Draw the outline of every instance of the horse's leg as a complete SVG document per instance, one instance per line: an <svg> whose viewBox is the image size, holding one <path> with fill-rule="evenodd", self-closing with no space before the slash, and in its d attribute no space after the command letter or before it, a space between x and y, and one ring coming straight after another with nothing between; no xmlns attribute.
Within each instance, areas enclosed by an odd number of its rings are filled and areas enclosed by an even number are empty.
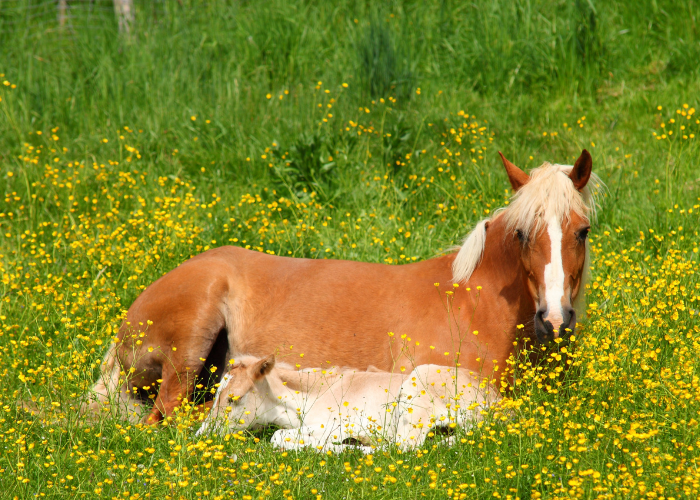
<svg viewBox="0 0 700 500"><path fill-rule="evenodd" d="M202 334L186 337L189 342L179 344L178 352L173 352L173 356L163 362L160 387L151 412L146 419L146 423L157 423L164 417L169 416L182 402L191 400L197 379L205 364L204 360L209 356L211 350L215 345L218 335L223 328L216 328Z"/></svg>
<svg viewBox="0 0 700 500"><path fill-rule="evenodd" d="M128 319L132 325L145 325L150 317L156 317L145 332L130 331L128 326L123 327L122 340L119 351L124 370L131 374L129 384L142 389L159 387L151 413L144 419L148 423L156 423L166 417L185 400L190 400L193 394L197 378L203 371L205 364L217 365L216 379L223 372L228 342L225 320L219 309L218 301L189 302L180 309L175 309L166 318L161 310L154 311L141 304Z"/></svg>
<svg viewBox="0 0 700 500"><path fill-rule="evenodd" d="M157 397L155 399L154 404L150 413L146 418L145 422L149 424L154 424L160 422L164 416L171 412L176 407L181 403L178 397L180 395L181 383L178 373L170 366L166 365L162 371L162 381L160 385Z"/></svg>
<svg viewBox="0 0 700 500"><path fill-rule="evenodd" d="M176 407L180 405L184 399L188 400L191 392L194 388L194 384L195 374L188 370L178 370L174 364L176 363L167 363L163 367L161 376L162 380L154 405L150 413L146 419L146 423L152 424L158 422L172 413Z"/></svg>
<svg viewBox="0 0 700 500"><path fill-rule="evenodd" d="M89 410L100 410L102 406L108 404L111 396L117 392L119 388L119 363L116 357L116 350L114 345L111 345L106 354L101 364L100 376L93 386L88 396L91 402L80 408L84 411Z"/></svg>

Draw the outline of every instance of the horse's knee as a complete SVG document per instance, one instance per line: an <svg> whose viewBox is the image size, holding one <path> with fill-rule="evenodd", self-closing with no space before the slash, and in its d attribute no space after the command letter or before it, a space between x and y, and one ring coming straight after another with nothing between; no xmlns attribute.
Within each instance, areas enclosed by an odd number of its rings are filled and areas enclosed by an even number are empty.
<svg viewBox="0 0 700 500"><path fill-rule="evenodd" d="M159 423L163 419L163 415L160 409L159 410L155 404L150 413L145 417L144 423L151 425Z"/></svg>

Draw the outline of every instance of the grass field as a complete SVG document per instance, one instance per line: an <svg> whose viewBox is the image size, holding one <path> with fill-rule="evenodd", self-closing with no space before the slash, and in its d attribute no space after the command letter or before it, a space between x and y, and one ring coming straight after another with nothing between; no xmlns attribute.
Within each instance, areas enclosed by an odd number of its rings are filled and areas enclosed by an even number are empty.
<svg viewBox="0 0 700 500"><path fill-rule="evenodd" d="M695 1L620 2L497 1L487 2L390 2L382 9L355 2L165 1L155 10L139 2L133 35L119 37L114 20L100 21L99 29L63 29L26 20L28 0L0 2L0 349L0 483L3 498L470 498L697 498L700 494L700 281L698 277L700 209L700 101L700 5ZM555 350L541 367L520 364L521 377L508 403L512 413L489 415L480 427L458 433L455 447L442 447L435 439L416 452L385 451L371 456L275 452L266 441L268 430L194 440L195 419L186 409L160 427L145 427L107 418L87 425L74 416L79 399L96 379L100 361L129 305L148 284L189 257L216 246L232 244L285 256L350 259L397 264L433 257L461 240L475 222L503 204L511 194L496 151L528 170L547 160L568 164L586 147L594 157L594 169L608 186L591 233L592 279L587 289L588 309L563 376ZM18 408L17 401L32 399L48 413L43 420Z"/></svg>

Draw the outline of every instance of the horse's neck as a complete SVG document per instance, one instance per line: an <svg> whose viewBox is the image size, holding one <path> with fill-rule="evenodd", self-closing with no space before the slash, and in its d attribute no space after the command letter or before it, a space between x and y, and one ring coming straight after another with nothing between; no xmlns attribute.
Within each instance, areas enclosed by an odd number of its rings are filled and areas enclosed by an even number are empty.
<svg viewBox="0 0 700 500"><path fill-rule="evenodd" d="M516 315L520 323L529 324L534 314L534 300L531 296L526 281L526 272L521 261L521 251L518 240L511 235L506 233L506 226L504 217L499 217L491 222L487 230L484 250L481 262L475 271L470 282L484 287L488 286L491 290L497 290L501 296L508 299L510 311L502 311L506 314Z"/></svg>
<svg viewBox="0 0 700 500"><path fill-rule="evenodd" d="M519 243L512 236L506 235L505 218L501 216L492 221L487 229L484 249L481 262L474 274L487 275L490 282L499 281L504 283L512 281L515 274L519 274L523 271L520 257Z"/></svg>

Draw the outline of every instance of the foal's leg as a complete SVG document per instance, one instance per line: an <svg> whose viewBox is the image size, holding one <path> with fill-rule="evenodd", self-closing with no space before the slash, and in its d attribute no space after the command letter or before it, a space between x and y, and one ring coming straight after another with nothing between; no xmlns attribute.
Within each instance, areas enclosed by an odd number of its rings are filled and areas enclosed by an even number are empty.
<svg viewBox="0 0 700 500"><path fill-rule="evenodd" d="M404 450L412 449L421 446L427 437L431 427L431 411L427 408L413 404L412 408L412 412L405 411L401 416L400 420L397 426L396 439L397 446Z"/></svg>
<svg viewBox="0 0 700 500"><path fill-rule="evenodd" d="M273 446L284 449L300 449L304 447L311 447L319 451L335 450L344 445L337 445L332 443L343 441L339 432L334 432L327 426L316 425L302 426L298 428L286 429L280 429L274 433L271 439Z"/></svg>
<svg viewBox="0 0 700 500"><path fill-rule="evenodd" d="M273 433L271 440L271 444L275 447L281 449L296 449L298 445L298 435L299 429L279 429Z"/></svg>
<svg viewBox="0 0 700 500"><path fill-rule="evenodd" d="M304 426L290 429L280 429L275 432L271 439L271 443L276 447L283 449L300 449L304 447L312 447L323 446L326 441L319 435L323 432L320 428L318 434L314 428Z"/></svg>

